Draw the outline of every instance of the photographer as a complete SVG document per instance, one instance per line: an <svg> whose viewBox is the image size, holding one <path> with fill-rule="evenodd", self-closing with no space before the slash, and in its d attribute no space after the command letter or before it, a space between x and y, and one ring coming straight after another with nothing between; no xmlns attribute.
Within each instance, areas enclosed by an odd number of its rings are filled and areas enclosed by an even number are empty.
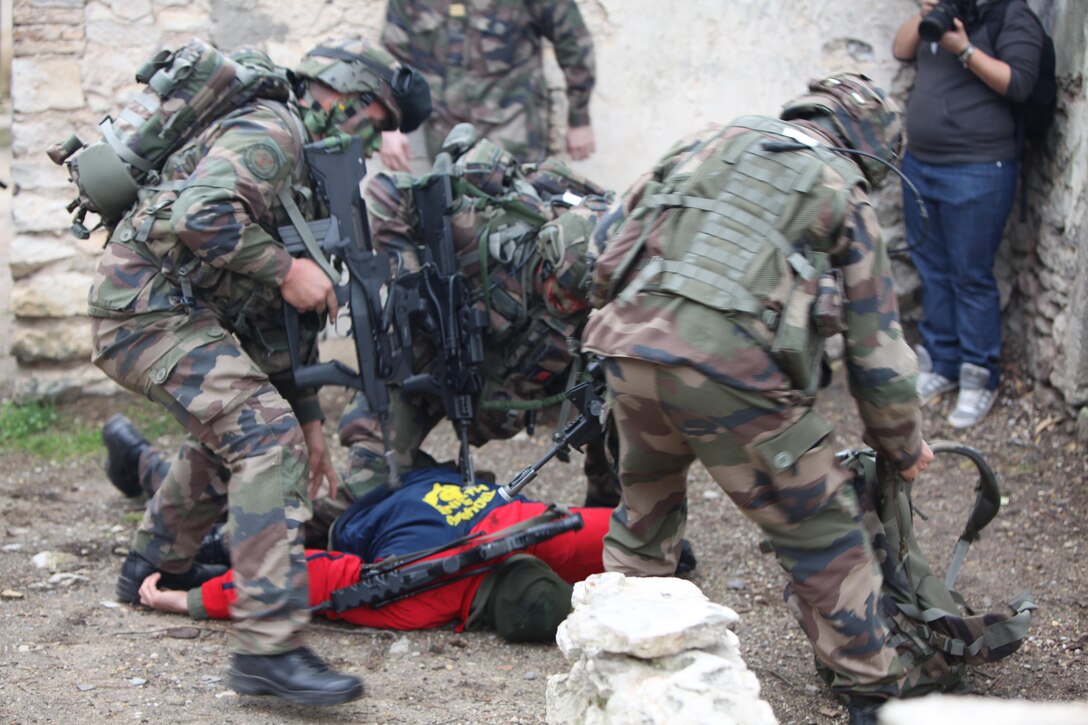
<svg viewBox="0 0 1088 725"><path fill-rule="evenodd" d="M1019 168L1020 135L1014 105L1030 96L1038 71L1044 32L1023 0L922 0L919 14L907 19L894 35L893 54L898 60L916 63L916 80L906 108L907 146L901 170L919 187L929 213L928 231L912 199L905 198L904 211L908 241L922 282L924 317L921 327L919 394L924 404L951 390L959 390L956 406L947 421L955 428L967 428L979 422L992 407L998 387L1001 340L1000 297L992 269L1015 194Z"/></svg>

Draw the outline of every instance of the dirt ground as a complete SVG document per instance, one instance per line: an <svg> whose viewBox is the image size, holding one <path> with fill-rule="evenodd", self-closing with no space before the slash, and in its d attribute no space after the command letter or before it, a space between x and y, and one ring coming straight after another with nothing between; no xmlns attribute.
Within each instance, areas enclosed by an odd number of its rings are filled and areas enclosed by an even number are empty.
<svg viewBox="0 0 1088 725"><path fill-rule="evenodd" d="M106 480L97 459L62 462L8 453L0 458L0 717L5 722L206 722L247 723L332 721L378 723L543 723L547 677L569 669L555 646L510 646L491 634L454 634L451 630L395 633L316 621L310 628L309 643L335 667L364 677L368 695L357 702L319 712L264 698L239 697L225 686L229 627L114 604L114 582L142 504L120 496ZM1022 590L1034 592L1040 607L1030 640L1010 659L972 671L975 692L995 697L1052 700L1088 699L1088 594L1085 565L1088 467L1084 448L1074 441L1071 427L1046 407L1015 370L1011 370L996 408L978 428L959 436L943 422L952 401L946 400L927 411L927 437L955 439L979 448L1002 477L1003 510L971 550L958 583L971 604L995 610ZM759 532L740 516L699 467L692 474L690 537L700 561L693 580L713 600L734 608L743 616L738 630L744 655L781 723L845 723L844 711L815 677L807 644L782 602L783 576L772 558L759 552ZM917 505L929 520L919 524L932 559L943 573L973 500L974 477L957 464L935 464L916 488ZM534 439L491 444L477 451L477 465L507 480L546 449L548 431L541 427ZM552 464L523 492L534 498L580 504L583 493L578 462ZM840 372L819 408L840 425L840 447L859 446L859 427ZM130 400L85 400L62 409L96 426ZM42 551L65 551L75 556L71 569L59 576L35 567L31 558ZM443 427L427 446L440 457L453 457L453 438ZM335 417L345 401L342 393L328 392L326 409ZM167 437L154 442L169 446L178 439Z"/></svg>

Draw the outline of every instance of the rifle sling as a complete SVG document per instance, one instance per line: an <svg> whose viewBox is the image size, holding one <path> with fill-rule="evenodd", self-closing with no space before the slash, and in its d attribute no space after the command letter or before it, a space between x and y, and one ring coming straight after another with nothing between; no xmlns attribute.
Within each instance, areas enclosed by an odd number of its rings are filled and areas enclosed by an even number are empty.
<svg viewBox="0 0 1088 725"><path fill-rule="evenodd" d="M334 287L339 286L339 276L332 267L309 226L292 196L289 187L284 187L278 194L279 200L287 213L292 224L298 233L310 256L331 281Z"/></svg>

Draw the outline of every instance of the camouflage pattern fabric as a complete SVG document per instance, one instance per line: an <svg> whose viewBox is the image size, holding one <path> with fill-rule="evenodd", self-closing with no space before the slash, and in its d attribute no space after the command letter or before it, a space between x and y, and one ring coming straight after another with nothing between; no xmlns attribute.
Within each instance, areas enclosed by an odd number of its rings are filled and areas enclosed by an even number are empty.
<svg viewBox="0 0 1088 725"><path fill-rule="evenodd" d="M622 502L614 513L605 540L605 570L640 576L669 576L675 571L687 515L686 481L690 464L698 459L739 509L765 532L774 545L780 563L791 579L785 597L812 643L817 659L833 672L835 691L896 695L902 671L894 649L886 643L888 631L878 610L881 575L859 521L858 507L851 488L842 486L852 475L835 462L830 427L807 408L781 405L774 397L724 384L689 366L670 366L616 357L606 364L610 401L619 437ZM783 454L794 458L790 466L780 468Z"/></svg>
<svg viewBox="0 0 1088 725"><path fill-rule="evenodd" d="M619 473L623 499L606 538L605 568L643 575L661 575L673 572L686 518L687 467L697 458L740 509L766 532L791 580L786 597L838 692L896 695L903 674L879 609L882 576L860 522L857 501L847 483L852 476L834 460L830 428L811 408L814 396L799 388L772 352L774 315L719 310L648 286L624 298L623 291L649 259L666 256L666 229L683 231L685 208L653 214L640 206L645 196L667 192L665 178L690 178L734 136L750 130L714 125L682 140L627 192L594 268L591 301L596 307L583 334L583 348L609 358L606 373L620 448ZM864 185L850 185L829 165L810 192L828 206L813 211L793 242L822 250L841 275L848 379L865 427L865 440L902 470L914 464L921 450L920 414L913 386L918 363L902 336L889 260Z"/></svg>
<svg viewBox="0 0 1088 725"><path fill-rule="evenodd" d="M421 71L429 81L435 110L424 126L429 154L433 159L450 129L459 122L472 122L482 134L513 152L522 162L539 161L548 153L548 95L542 62L542 40L553 42L557 60L566 78L569 126L578 127L590 125L589 100L596 79L592 40L574 0L389 0L381 42L398 60Z"/></svg>
<svg viewBox="0 0 1088 725"><path fill-rule="evenodd" d="M658 190L662 179L670 173L690 171L707 159L716 157L715 145L727 143L730 133L715 124L680 142L624 195L622 206L624 218L614 223L606 247L595 263L590 303L601 308L591 316L582 337L584 349L608 357L629 357L663 364L693 366L718 382L774 396L782 405L810 404L812 400L791 386L788 377L767 354L775 334L759 316L740 313L723 313L676 295L643 290L624 303L607 301L617 271L640 240L644 243L628 274L617 285L620 292L640 264L662 253L667 242L660 232L669 225L669 216L686 210L674 210L652 217L638 208L644 194ZM865 442L904 470L914 464L921 448L920 413L914 388L918 362L902 334L891 268L875 213L862 187L845 188L838 175L829 170L823 181L827 206L841 208L840 213L816 213L799 238L825 249L842 276L848 382L865 426ZM842 218L841 226L828 228L828 218Z"/></svg>
<svg viewBox="0 0 1088 725"><path fill-rule="evenodd" d="M546 398L558 398L567 385L571 365L576 357L568 341L576 338L587 315L588 274L585 261L594 220L607 209L607 198L590 197L572 209L541 199L530 183L514 184L496 198L462 195L456 199L451 221L456 252L462 268L482 298L478 304L488 312L490 324L484 336L485 357L480 369L484 381L469 434L469 443L478 447L489 441L510 438L526 426L526 411ZM317 500L313 536L321 537L326 526L354 500L388 479L388 472L379 422L363 395L356 395L339 420L340 443L351 448L350 469L338 501ZM378 174L366 190L373 239L377 247L400 252L408 269L419 268L414 249L417 239L415 210L410 188L416 180L405 174ZM391 406L391 444L398 467L418 467L427 455L419 449L427 435L445 416L437 400L394 395ZM593 445L585 463L591 501L617 501L614 479L602 445ZM417 371L425 370L436 355L425 336L415 335L414 363ZM546 221L539 232L520 215L507 212L496 200L516 201ZM514 246L491 249L488 240L509 227L521 232ZM485 274L488 281L486 296L482 291ZM503 262L494 255L513 255Z"/></svg>
<svg viewBox="0 0 1088 725"><path fill-rule="evenodd" d="M134 549L164 571L185 571L204 536L226 506L239 598L231 614L237 621L236 651L247 654L276 654L299 646L299 632L309 617L302 526L311 514L305 489L307 456L300 423L321 417L314 390L297 390L282 381L289 365L282 329L282 301L277 290L292 262L282 245L265 230L288 222L276 196L281 188L302 184L307 177L300 161L304 133L293 122L296 111L264 102L241 109L219 120L165 162L162 184L141 190L140 201L113 230L90 292L95 364L121 385L167 407L190 435L152 500L135 537ZM303 213L313 217L313 205L300 198ZM183 305L189 287L194 300Z"/></svg>

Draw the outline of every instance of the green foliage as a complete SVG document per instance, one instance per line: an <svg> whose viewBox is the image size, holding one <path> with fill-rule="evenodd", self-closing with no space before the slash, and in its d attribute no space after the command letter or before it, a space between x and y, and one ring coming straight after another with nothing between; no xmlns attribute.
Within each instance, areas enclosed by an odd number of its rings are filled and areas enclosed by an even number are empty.
<svg viewBox="0 0 1088 725"><path fill-rule="evenodd" d="M31 437L44 431L57 421L57 411L52 406L39 403L33 403L25 405L18 405L10 400L0 404L0 445L8 445Z"/></svg>
<svg viewBox="0 0 1088 725"><path fill-rule="evenodd" d="M51 404L36 402L22 404L9 401L0 404L0 452L19 451L54 460L94 457L102 454L101 425L108 416L96 411L92 421L75 414L67 407L58 408ZM104 405L113 412L125 412L151 441L164 435L178 430L176 422L164 411L148 402L133 398L120 406Z"/></svg>

